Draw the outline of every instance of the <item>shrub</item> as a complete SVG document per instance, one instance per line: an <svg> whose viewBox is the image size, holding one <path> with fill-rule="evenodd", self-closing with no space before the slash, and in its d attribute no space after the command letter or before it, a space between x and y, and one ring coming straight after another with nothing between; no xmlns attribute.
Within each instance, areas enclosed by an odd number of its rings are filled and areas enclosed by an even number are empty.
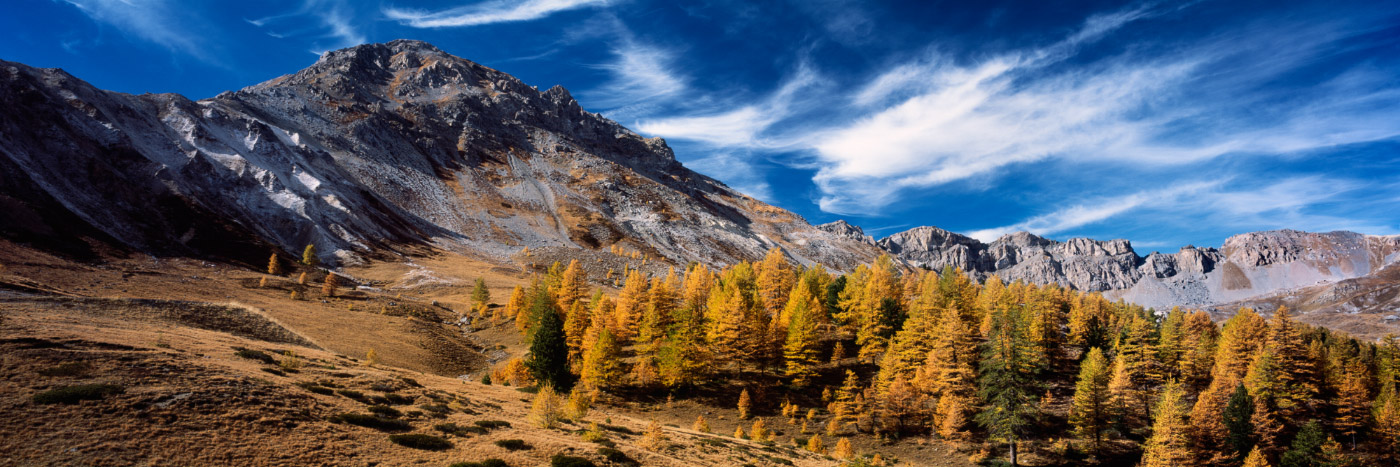
<svg viewBox="0 0 1400 467"><path fill-rule="evenodd" d="M595 463L586 458L556 454L551 459L550 467L598 467Z"/></svg>
<svg viewBox="0 0 1400 467"><path fill-rule="evenodd" d="M607 447L599 447L597 453L603 456L606 460L614 465L629 467L637 467L641 465L640 463L626 454L619 450Z"/></svg>
<svg viewBox="0 0 1400 467"><path fill-rule="evenodd" d="M564 417L563 401L551 386L545 384L539 388L527 418L535 425L541 428L554 428Z"/></svg>
<svg viewBox="0 0 1400 467"><path fill-rule="evenodd" d="M452 411L447 405L441 404L426 404L419 406L422 410L431 414L435 418L444 418Z"/></svg>
<svg viewBox="0 0 1400 467"><path fill-rule="evenodd" d="M404 421L386 418L370 415L345 413L335 416L331 420L338 423L346 423L369 428L376 429L382 431L406 431L412 429L411 425Z"/></svg>
<svg viewBox="0 0 1400 467"><path fill-rule="evenodd" d="M582 439L589 442L600 443L606 440L606 436L596 422L591 422L588 429L581 434Z"/></svg>
<svg viewBox="0 0 1400 467"><path fill-rule="evenodd" d="M485 385L491 385L492 383L491 379L491 375L488 373L486 373L481 376L480 382Z"/></svg>
<svg viewBox="0 0 1400 467"><path fill-rule="evenodd" d="M530 445L524 441L519 439L506 439L504 440L498 440L493 444L510 451L515 451L531 449Z"/></svg>
<svg viewBox="0 0 1400 467"><path fill-rule="evenodd" d="M488 430L502 428L509 428L512 426L509 422L498 420L479 420L474 422L475 426Z"/></svg>
<svg viewBox="0 0 1400 467"><path fill-rule="evenodd" d="M351 399L359 401L365 401L365 396L362 392L354 390L345 389L342 389L335 391L338 394Z"/></svg>
<svg viewBox="0 0 1400 467"><path fill-rule="evenodd" d="M403 415L400 411L391 407L382 405L377 405L373 406L369 406L367 410L376 415L388 418L399 418Z"/></svg>
<svg viewBox="0 0 1400 467"><path fill-rule="evenodd" d="M273 364L277 363L275 358L269 354L258 350L248 349L239 347L241 348L237 348L236 356L247 359L256 360L268 364Z"/></svg>
<svg viewBox="0 0 1400 467"><path fill-rule="evenodd" d="M429 450L444 450L452 448L453 444L449 441L443 438L431 434L397 434L389 436L390 441L403 446L416 449Z"/></svg>
<svg viewBox="0 0 1400 467"><path fill-rule="evenodd" d="M111 384L82 384L62 387L35 394L32 398L34 402L40 404L75 404L85 400L101 400L107 396L124 393L124 388L120 386Z"/></svg>
<svg viewBox="0 0 1400 467"><path fill-rule="evenodd" d="M397 394L385 394L384 398L392 405L409 405L413 404L416 398Z"/></svg>
<svg viewBox="0 0 1400 467"><path fill-rule="evenodd" d="M447 434L465 437L471 434L486 434L487 430L483 428L474 426L464 426L453 423L443 423L434 426L434 429Z"/></svg>
<svg viewBox="0 0 1400 467"><path fill-rule="evenodd" d="M63 362L56 366L38 370L39 375L52 377L61 376L80 376L88 372L90 368L89 365L83 362Z"/></svg>
<svg viewBox="0 0 1400 467"><path fill-rule="evenodd" d="M500 459L494 458L491 458L476 462L460 462L452 464L448 467L509 467L509 464Z"/></svg>

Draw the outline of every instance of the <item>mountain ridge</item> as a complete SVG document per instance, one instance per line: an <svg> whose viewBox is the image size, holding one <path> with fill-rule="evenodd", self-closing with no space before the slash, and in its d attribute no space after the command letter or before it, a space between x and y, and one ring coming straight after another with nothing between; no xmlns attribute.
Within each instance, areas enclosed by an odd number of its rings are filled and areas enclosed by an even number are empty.
<svg viewBox="0 0 1400 467"><path fill-rule="evenodd" d="M3 236L80 256L95 256L110 250L168 255L210 255L256 265L271 247L292 253L313 242L332 266L395 257L424 250L442 249L507 261L530 248L597 250L619 246L676 265L698 262L718 266L756 258L777 247L795 262L846 271L885 252L911 267L957 267L977 277L1059 284L1161 307L1234 302L1321 283L1369 276L1399 259L1400 237L1281 230L1235 235L1218 248L1186 246L1174 253L1137 254L1128 240L1069 239L1061 242L1020 231L987 243L936 227L918 227L876 240L845 220L814 226L792 212L762 202L683 166L663 139L644 137L582 106L560 85L542 91L500 71L449 54L424 41L399 40L326 52L308 68L196 102L176 94L126 94L101 90L63 71L0 61L0 104L9 108L0 121L0 204L12 214L0 223Z"/></svg>

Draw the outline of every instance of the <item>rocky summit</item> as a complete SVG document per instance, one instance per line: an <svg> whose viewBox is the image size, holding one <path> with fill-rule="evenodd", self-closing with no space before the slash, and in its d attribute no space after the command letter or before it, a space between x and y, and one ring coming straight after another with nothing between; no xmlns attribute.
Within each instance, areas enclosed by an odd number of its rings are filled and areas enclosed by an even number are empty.
<svg viewBox="0 0 1400 467"><path fill-rule="evenodd" d="M327 52L309 69L197 102L175 94L131 95L100 90L58 69L39 69L12 62L0 63L0 192L6 214L0 229L10 239L88 256L104 248L174 255L199 254L252 261L265 256L267 244L290 252L314 242L328 264L353 263L422 246L504 259L527 248L605 248L617 244L679 265L696 261L717 266L757 257L777 246L796 262L846 269L879 253L869 242L815 228L795 214L759 201L682 166L662 139L646 138L581 107L562 86L539 91L512 76L448 54L425 42L402 40Z"/></svg>

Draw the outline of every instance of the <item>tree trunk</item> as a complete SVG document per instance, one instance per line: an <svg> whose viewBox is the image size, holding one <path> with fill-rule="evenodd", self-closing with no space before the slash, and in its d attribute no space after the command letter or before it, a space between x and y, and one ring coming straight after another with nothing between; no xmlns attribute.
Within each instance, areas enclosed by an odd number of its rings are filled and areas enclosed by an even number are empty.
<svg viewBox="0 0 1400 467"><path fill-rule="evenodd" d="M1017 445L1016 441L1011 441L1010 444L1010 457L1009 455L1010 464L1014 467L1018 465L1017 454Z"/></svg>

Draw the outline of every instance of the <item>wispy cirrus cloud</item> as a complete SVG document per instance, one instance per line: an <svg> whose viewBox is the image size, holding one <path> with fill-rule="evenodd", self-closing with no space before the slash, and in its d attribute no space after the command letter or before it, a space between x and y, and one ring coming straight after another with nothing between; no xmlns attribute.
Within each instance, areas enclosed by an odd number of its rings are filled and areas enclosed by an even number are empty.
<svg viewBox="0 0 1400 467"><path fill-rule="evenodd" d="M255 19L248 19L247 22L265 30L268 35L281 39L290 38L305 38L311 41L308 51L318 55L326 51L348 47L365 43L368 39L356 26L355 10L342 0L304 0L298 9L279 14ZM305 22L310 18L314 23L309 25Z"/></svg>
<svg viewBox="0 0 1400 467"><path fill-rule="evenodd" d="M115 27L124 34L161 46L171 51L190 56L205 62L217 65L219 61L205 42L208 34L195 34L201 27L200 22L190 16L181 3L164 0L62 0L74 6L94 21Z"/></svg>
<svg viewBox="0 0 1400 467"><path fill-rule="evenodd" d="M386 17L407 26L418 28L434 28L475 26L496 23L527 21L539 19L559 12L608 5L612 0L493 0L437 11L385 7L382 11Z"/></svg>
<svg viewBox="0 0 1400 467"><path fill-rule="evenodd" d="M688 90L687 79L675 71L675 51L658 45L640 42L623 29L619 33L622 37L611 50L614 60L595 67L609 72L610 78L599 86L580 93L590 105L605 109L610 116L624 115L633 110L626 108L635 105L653 105L673 98Z"/></svg>
<svg viewBox="0 0 1400 467"><path fill-rule="evenodd" d="M1007 234L1024 231L1039 235L1052 235L1107 220L1131 210L1139 209L1149 206L1162 206L1181 202L1183 198L1200 195L1205 192L1217 189L1223 185L1225 180L1199 182L1163 189L1142 191L1120 196L1096 199L1082 202L1049 213L1041 214L1011 225L973 231L966 235L985 242L989 242Z"/></svg>
<svg viewBox="0 0 1400 467"><path fill-rule="evenodd" d="M644 133L663 135L669 138L700 142L711 146L759 149L771 149L787 145L792 143L768 138L763 135L771 126L794 113L794 107L805 103L796 102L798 94L804 90L822 83L823 78L804 62L772 94L755 103L711 113L639 120L636 127ZM718 106L725 109L730 106Z"/></svg>

